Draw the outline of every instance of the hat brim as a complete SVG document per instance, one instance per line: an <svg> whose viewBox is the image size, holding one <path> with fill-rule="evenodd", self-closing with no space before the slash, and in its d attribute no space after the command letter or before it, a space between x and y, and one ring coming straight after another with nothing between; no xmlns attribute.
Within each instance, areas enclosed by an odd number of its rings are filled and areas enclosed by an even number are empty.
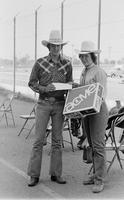
<svg viewBox="0 0 124 200"><path fill-rule="evenodd" d="M59 45L63 45L63 46L67 44L69 42L60 42L62 43L56 42L57 43L53 42L48 42L50 41L43 40L41 43L46 47L50 44Z"/></svg>
<svg viewBox="0 0 124 200"><path fill-rule="evenodd" d="M80 50L79 55L83 54L87 54L92 53L98 54L102 51L100 50L96 50L92 51L81 51Z"/></svg>

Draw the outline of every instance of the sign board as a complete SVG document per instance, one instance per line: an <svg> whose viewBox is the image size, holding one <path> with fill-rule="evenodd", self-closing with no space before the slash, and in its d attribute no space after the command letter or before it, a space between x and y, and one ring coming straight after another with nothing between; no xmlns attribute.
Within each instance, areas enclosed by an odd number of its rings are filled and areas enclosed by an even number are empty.
<svg viewBox="0 0 124 200"><path fill-rule="evenodd" d="M103 91L103 86L100 85L102 84L97 83L93 83L95 84L92 84L76 88L73 89L68 91L68 92L64 108L63 113L64 115L69 114L76 112L80 112L85 115L97 113L100 111L101 103L102 103Z"/></svg>

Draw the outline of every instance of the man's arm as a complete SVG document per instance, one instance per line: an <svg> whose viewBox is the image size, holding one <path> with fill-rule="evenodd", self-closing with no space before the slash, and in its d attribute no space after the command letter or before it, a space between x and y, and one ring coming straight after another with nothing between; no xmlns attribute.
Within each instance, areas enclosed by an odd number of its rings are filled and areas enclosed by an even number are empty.
<svg viewBox="0 0 124 200"><path fill-rule="evenodd" d="M38 63L36 62L33 67L31 73L29 80L28 86L35 92L38 93L42 93L46 92L53 91L55 90L55 86L52 84L46 85L48 86L43 86L39 84L39 70L40 68Z"/></svg>
<svg viewBox="0 0 124 200"><path fill-rule="evenodd" d="M36 62L33 67L31 72L29 80L28 85L34 92L39 93L40 93L41 89L43 93L45 91L45 87L44 86L40 86L39 83L39 78L38 80L39 72L39 64Z"/></svg>

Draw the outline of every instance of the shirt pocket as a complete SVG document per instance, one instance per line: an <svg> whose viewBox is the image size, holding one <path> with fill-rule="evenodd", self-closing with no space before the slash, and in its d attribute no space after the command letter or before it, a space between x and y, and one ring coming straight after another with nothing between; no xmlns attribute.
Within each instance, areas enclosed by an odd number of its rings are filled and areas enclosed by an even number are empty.
<svg viewBox="0 0 124 200"><path fill-rule="evenodd" d="M46 73L42 73L39 75L39 79L40 85L47 85L52 82L52 74L50 73L44 72Z"/></svg>
<svg viewBox="0 0 124 200"><path fill-rule="evenodd" d="M61 82L65 83L66 81L66 74L64 74L64 71L57 71L53 76L53 82Z"/></svg>

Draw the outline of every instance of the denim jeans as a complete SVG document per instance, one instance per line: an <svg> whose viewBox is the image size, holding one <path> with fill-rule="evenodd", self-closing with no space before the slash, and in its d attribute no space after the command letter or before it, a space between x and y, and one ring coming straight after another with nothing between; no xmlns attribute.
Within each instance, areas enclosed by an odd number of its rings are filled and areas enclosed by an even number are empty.
<svg viewBox="0 0 124 200"><path fill-rule="evenodd" d="M39 177L40 175L41 170L42 158L43 145L47 127L49 121L51 118L52 128L52 139L51 137L52 143L51 152L50 171L50 175L61 176L62 172L62 153L61 149L62 137L62 133L64 118L62 113L63 111L64 105L64 101L51 103L49 101L41 100L40 103L39 102L36 109L36 113L35 132L35 139L32 150L31 155L29 162L28 169L28 175L32 177Z"/></svg>
<svg viewBox="0 0 124 200"><path fill-rule="evenodd" d="M87 136L90 146L92 146L93 154L94 175L93 175L96 180L100 180L103 181L106 173L106 161L105 144L105 134L107 125L108 117L108 110L106 105L104 101L101 106L100 112L96 114L90 115L84 118L84 122Z"/></svg>

